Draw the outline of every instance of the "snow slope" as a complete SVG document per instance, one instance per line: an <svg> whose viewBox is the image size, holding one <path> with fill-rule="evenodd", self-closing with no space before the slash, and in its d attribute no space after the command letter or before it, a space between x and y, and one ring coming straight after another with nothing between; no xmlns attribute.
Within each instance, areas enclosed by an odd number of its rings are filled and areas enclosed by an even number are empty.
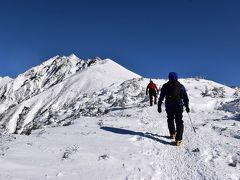
<svg viewBox="0 0 240 180"><path fill-rule="evenodd" d="M239 142L240 138L239 121L235 116L240 113L238 107L240 98L234 89L212 81L196 78L182 79L178 80L186 87L189 96L192 122L198 133L194 134L188 116L184 111L183 117L185 128L182 146L176 147L169 137L165 110L160 115L157 111L157 106L149 107L149 100L144 93L149 80L129 71L113 61L96 59L84 61L73 55L66 57L55 57L32 69L0 88L1 100L1 119L2 131L0 141L0 179L96 179L149 179L153 180L164 179L227 179L240 180L240 146ZM168 80L160 79L153 80L161 87ZM39 81L34 80L36 76Z"/></svg>
<svg viewBox="0 0 240 180"><path fill-rule="evenodd" d="M147 101L143 107L132 107L121 109L115 109L106 115L98 117L83 117L75 120L73 125L65 127L51 128L42 129L34 131L30 136L21 136L17 135L5 136L1 146L2 156L0 166L1 171L0 176L3 179L114 179L235 179L239 179L239 138L231 136L227 131L230 127L236 134L240 124L232 126L236 122L232 120L225 121L220 119L217 121L210 119L200 120L203 118L198 114L192 114L197 128L197 135L194 135L186 115L184 113L185 126L184 141L181 147L174 146L172 140L168 139L166 116L165 112L159 115L156 110L156 106L152 107L148 107ZM215 112L205 117L221 118L223 114ZM195 148L200 148L200 152L192 152Z"/></svg>
<svg viewBox="0 0 240 180"><path fill-rule="evenodd" d="M12 79L9 77L0 77L0 87L1 87L5 85L11 81Z"/></svg>

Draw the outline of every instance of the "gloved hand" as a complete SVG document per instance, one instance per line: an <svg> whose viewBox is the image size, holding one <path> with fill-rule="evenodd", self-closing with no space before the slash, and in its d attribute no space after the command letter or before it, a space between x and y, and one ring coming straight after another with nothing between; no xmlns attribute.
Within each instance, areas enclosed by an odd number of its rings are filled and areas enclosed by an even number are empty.
<svg viewBox="0 0 240 180"><path fill-rule="evenodd" d="M190 111L189 107L186 107L186 112L189 113Z"/></svg>
<svg viewBox="0 0 240 180"><path fill-rule="evenodd" d="M158 107L158 112L161 113L162 111L161 107Z"/></svg>

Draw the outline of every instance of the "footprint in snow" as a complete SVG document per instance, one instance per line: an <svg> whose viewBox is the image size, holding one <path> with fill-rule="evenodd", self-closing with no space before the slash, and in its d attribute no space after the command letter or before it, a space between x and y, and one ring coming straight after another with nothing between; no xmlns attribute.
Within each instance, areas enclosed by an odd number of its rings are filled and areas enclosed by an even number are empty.
<svg viewBox="0 0 240 180"><path fill-rule="evenodd" d="M136 142L137 141L142 141L143 139L143 137L139 136L134 136L130 138L130 141Z"/></svg>
<svg viewBox="0 0 240 180"><path fill-rule="evenodd" d="M236 154L231 157L230 156L230 161L228 165L232 167L236 167L238 163L239 165L240 161L240 152L237 152Z"/></svg>
<svg viewBox="0 0 240 180"><path fill-rule="evenodd" d="M233 137L237 139L240 139L240 134L233 134Z"/></svg>
<svg viewBox="0 0 240 180"><path fill-rule="evenodd" d="M101 127L103 126L103 121L101 119L98 123L97 121L97 125Z"/></svg>
<svg viewBox="0 0 240 180"><path fill-rule="evenodd" d="M59 172L59 174L58 172L56 176L59 177L61 177L65 174L63 172Z"/></svg>
<svg viewBox="0 0 240 180"><path fill-rule="evenodd" d="M98 157L98 161L105 160L109 159L109 155L105 154L103 155L102 155Z"/></svg>
<svg viewBox="0 0 240 180"><path fill-rule="evenodd" d="M45 178L49 179L53 179L57 177L63 177L64 175L64 173L60 171L60 172L54 175L49 175L47 174L46 173Z"/></svg>
<svg viewBox="0 0 240 180"><path fill-rule="evenodd" d="M215 159L219 158L220 154L220 152L216 150L210 151L206 150L208 151L205 151L203 155L205 156L205 162L209 162L213 163Z"/></svg>
<svg viewBox="0 0 240 180"><path fill-rule="evenodd" d="M5 156L6 155L6 151L10 149L11 148L7 147L4 146L0 148L0 156Z"/></svg>
<svg viewBox="0 0 240 180"><path fill-rule="evenodd" d="M29 143L31 142L25 144L28 146L33 146L33 143Z"/></svg>
<svg viewBox="0 0 240 180"><path fill-rule="evenodd" d="M78 152L79 147L77 145L73 145L73 146L67 148L64 152L62 156L62 160L64 160L68 159L74 154Z"/></svg>

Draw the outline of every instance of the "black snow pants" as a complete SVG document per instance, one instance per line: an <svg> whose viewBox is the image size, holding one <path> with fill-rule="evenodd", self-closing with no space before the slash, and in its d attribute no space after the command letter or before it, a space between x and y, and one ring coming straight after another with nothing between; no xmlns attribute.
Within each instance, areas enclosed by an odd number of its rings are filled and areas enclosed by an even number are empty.
<svg viewBox="0 0 240 180"><path fill-rule="evenodd" d="M183 111L183 107L179 107L173 106L167 107L166 105L167 118L169 131L170 135L177 133L176 134L176 140L182 140L183 133L184 127L182 117L183 117L182 115ZM176 123L176 127L175 129L175 125Z"/></svg>
<svg viewBox="0 0 240 180"><path fill-rule="evenodd" d="M149 89L149 93L150 105L151 107L153 104L153 98L154 100L154 104L157 104L157 94L156 90L153 90Z"/></svg>

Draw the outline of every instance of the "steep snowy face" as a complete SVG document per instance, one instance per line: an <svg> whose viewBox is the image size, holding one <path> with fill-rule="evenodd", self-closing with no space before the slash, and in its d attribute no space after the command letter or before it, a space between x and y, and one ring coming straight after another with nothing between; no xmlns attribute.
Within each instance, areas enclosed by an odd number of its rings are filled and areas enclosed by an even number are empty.
<svg viewBox="0 0 240 180"><path fill-rule="evenodd" d="M99 58L85 61L78 58L74 55L61 57L57 56L47 61L36 67L35 67L20 75L15 79L0 88L0 107L1 125L9 132L21 133L24 128L30 123L31 128L35 127L36 128L48 124L54 124L55 120L52 118L56 112L60 112L62 108L66 106L76 98L84 94L89 94L109 86L114 83L120 82L140 76L126 69L113 61L109 59L103 60Z"/></svg>
<svg viewBox="0 0 240 180"><path fill-rule="evenodd" d="M20 103L23 101L32 97L62 81L66 78L87 66L87 63L76 58L62 57L57 56L53 58L36 67L35 67L20 75L14 80L9 83L0 89L0 98L1 96L0 102L5 106L14 102L16 103ZM0 111L3 109L1 105Z"/></svg>

